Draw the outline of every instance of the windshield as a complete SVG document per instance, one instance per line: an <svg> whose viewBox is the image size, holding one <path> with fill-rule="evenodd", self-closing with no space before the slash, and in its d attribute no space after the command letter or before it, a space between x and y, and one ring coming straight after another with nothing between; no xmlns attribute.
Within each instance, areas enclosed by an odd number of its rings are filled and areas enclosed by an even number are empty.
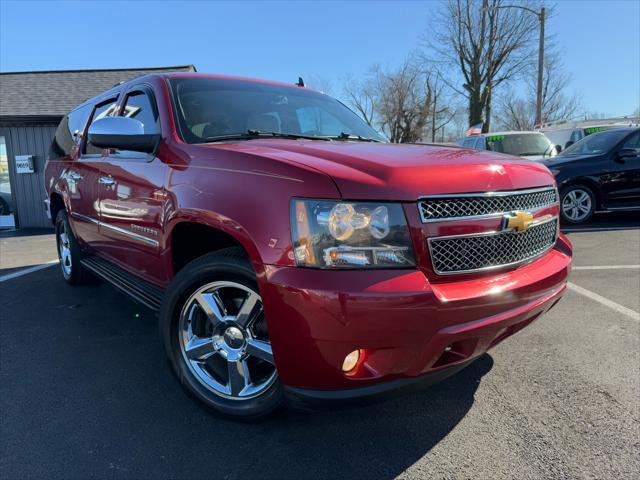
<svg viewBox="0 0 640 480"><path fill-rule="evenodd" d="M291 87L248 81L213 78L182 77L169 79L181 136L187 143L203 143L236 136L241 137L249 132L254 133L259 132L318 138L334 137L344 139L373 139L377 141L386 141L353 112L336 100L324 94L298 87Z"/></svg>
<svg viewBox="0 0 640 480"><path fill-rule="evenodd" d="M519 156L534 156L555 155L555 149L549 140L542 134L525 134L489 135L486 138L488 150Z"/></svg>
<svg viewBox="0 0 640 480"><path fill-rule="evenodd" d="M608 130L592 134L575 143L562 152L559 156L590 155L596 155L605 153L612 149L628 132L629 130L620 129L616 130Z"/></svg>

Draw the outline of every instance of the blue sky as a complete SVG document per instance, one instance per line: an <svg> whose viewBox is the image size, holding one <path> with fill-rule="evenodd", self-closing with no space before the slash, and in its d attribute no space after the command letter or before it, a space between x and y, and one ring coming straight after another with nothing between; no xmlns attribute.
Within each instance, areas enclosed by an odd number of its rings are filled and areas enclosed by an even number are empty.
<svg viewBox="0 0 640 480"><path fill-rule="evenodd" d="M333 92L339 96L341 80L347 73L359 78L375 63L391 67L400 63L411 50L418 47L438 5L436 1L389 2L385 1L335 2L175 2L171 1L141 2L41 2L0 0L0 71L161 66L194 63L200 71L222 73L293 82L299 75L321 77L333 83ZM640 103L640 1L561 1L556 2L556 14L546 25L562 52L565 68L574 78L567 91L580 93L587 110L613 115L630 114Z"/></svg>

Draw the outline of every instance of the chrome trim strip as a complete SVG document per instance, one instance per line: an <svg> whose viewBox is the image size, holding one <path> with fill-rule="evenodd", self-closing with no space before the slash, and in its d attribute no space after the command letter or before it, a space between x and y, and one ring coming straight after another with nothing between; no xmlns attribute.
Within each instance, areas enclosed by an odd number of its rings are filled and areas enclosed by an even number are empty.
<svg viewBox="0 0 640 480"><path fill-rule="evenodd" d="M518 261L505 264L494 265L475 269L455 271L454 272L437 270L433 264L432 240L444 240L456 238L488 236L494 236L513 232L513 230L500 230L484 232L473 234L452 235L428 238L427 240L431 262L434 272L439 275L457 275L495 270L524 264L532 261L542 256L554 247L558 240L559 226L558 216L549 216L536 221L529 226L529 228L547 223L556 220L558 222L554 239L550 246L543 251L534 255ZM516 232L516 234L521 233L525 232Z"/></svg>
<svg viewBox="0 0 640 480"><path fill-rule="evenodd" d="M100 222L99 225L113 231L121 234L128 237L141 241L157 248L159 245L158 241L136 233L108 224L104 222Z"/></svg>
<svg viewBox="0 0 640 480"><path fill-rule="evenodd" d="M475 198L498 197L520 195L543 192L551 190L556 190L556 202L542 205L533 210L525 210L533 213L545 208L553 206L559 206L559 194L555 186L550 186L523 190L501 191L495 191L479 193L443 194L424 196L419 197L416 203L422 223L446 222L474 219L482 219L499 218L509 211L480 215L473 215L454 217L446 217L431 219L425 219L420 203L425 200L432 199L440 199Z"/></svg>
<svg viewBox="0 0 640 480"><path fill-rule="evenodd" d="M88 216L72 212L71 215L76 218L83 221L98 225L99 227L103 227L133 239L143 242L156 248L159 247L159 241L147 237L109 224L104 222L102 222Z"/></svg>
<svg viewBox="0 0 640 480"><path fill-rule="evenodd" d="M72 211L71 216L78 219L79 220L90 223L98 225L101 223L98 220L88 216L74 212L73 213Z"/></svg>
<svg viewBox="0 0 640 480"><path fill-rule="evenodd" d="M524 194L536 193L549 190L555 190L556 186L548 185L550 186L531 188L533 189L513 190L508 191L504 190L472 193L463 193L441 194L423 196L419 197L419 200L431 198L447 198L472 197L506 196Z"/></svg>

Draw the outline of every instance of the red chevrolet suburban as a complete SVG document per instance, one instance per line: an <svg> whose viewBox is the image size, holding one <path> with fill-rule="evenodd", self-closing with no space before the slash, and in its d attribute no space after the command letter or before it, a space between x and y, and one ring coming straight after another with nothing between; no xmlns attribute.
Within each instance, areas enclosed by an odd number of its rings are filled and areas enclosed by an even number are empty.
<svg viewBox="0 0 640 480"><path fill-rule="evenodd" d="M46 207L55 225L62 276L71 285L83 284L89 272L105 279L157 313L164 347L177 378L189 393L220 414L250 419L269 414L286 401L295 406L373 397L414 384L427 384L451 375L549 310L562 296L570 270L572 246L559 231L558 193L550 170L537 163L491 152L433 145L391 145L338 100L299 85L190 73L146 75L115 87L75 108L59 123L46 168Z"/></svg>

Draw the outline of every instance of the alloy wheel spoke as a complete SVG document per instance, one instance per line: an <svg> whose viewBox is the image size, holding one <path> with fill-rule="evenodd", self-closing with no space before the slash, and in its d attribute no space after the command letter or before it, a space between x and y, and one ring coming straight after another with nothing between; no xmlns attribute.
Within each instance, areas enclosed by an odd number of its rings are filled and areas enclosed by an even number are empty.
<svg viewBox="0 0 640 480"><path fill-rule="evenodd" d="M261 340L255 339L248 339L246 345L246 352L250 355L265 361L269 363L274 364L273 355L271 345L267 342Z"/></svg>
<svg viewBox="0 0 640 480"><path fill-rule="evenodd" d="M236 323L245 329L248 328L251 323L255 318L256 315L253 315L256 306L259 302L259 296L252 292L248 294L240 308L236 317Z"/></svg>
<svg viewBox="0 0 640 480"><path fill-rule="evenodd" d="M251 382L248 366L245 360L238 360L240 361L230 362L227 363L228 369L228 384L231 395L239 395L245 387L247 387Z"/></svg>
<svg viewBox="0 0 640 480"><path fill-rule="evenodd" d="M188 342L185 346L185 352L188 358L192 360L204 360L211 356L215 351L212 338L201 337L193 336Z"/></svg>
<svg viewBox="0 0 640 480"><path fill-rule="evenodd" d="M204 312L212 323L216 324L222 321L225 315L221 307L221 303L217 301L215 294L211 293L199 293L195 298L199 306Z"/></svg>

